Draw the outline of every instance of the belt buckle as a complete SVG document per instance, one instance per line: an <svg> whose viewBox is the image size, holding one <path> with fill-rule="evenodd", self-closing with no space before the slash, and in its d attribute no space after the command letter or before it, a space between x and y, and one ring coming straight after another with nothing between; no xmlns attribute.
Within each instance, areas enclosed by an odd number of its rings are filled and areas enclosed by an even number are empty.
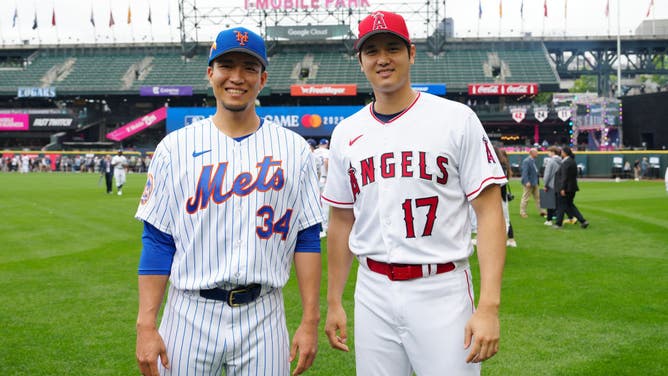
<svg viewBox="0 0 668 376"><path fill-rule="evenodd" d="M237 307L243 305L240 303L236 303L234 302L235 298L234 298L236 294L248 292L248 288L238 288L229 291L227 302L230 307Z"/></svg>
<svg viewBox="0 0 668 376"><path fill-rule="evenodd" d="M389 279L393 281L402 281L411 279L410 272L408 272L409 269L404 266L400 267L395 265L396 264L389 264ZM406 269L403 271L402 273L402 269Z"/></svg>

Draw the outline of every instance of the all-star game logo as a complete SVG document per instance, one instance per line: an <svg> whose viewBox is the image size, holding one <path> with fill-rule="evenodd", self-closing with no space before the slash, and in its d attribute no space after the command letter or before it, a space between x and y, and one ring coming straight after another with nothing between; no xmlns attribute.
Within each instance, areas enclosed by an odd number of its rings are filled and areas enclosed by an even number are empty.
<svg viewBox="0 0 668 376"><path fill-rule="evenodd" d="M151 196L153 191L154 185L154 181L153 177L151 173L148 173L147 178L147 180L140 201L141 205L145 205L147 203Z"/></svg>

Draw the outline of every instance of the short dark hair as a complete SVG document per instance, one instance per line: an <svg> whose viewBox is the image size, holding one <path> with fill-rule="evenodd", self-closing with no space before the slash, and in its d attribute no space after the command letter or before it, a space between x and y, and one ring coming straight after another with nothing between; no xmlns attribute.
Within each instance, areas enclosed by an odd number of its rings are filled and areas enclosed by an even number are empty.
<svg viewBox="0 0 668 376"><path fill-rule="evenodd" d="M570 147L566 146L562 148L562 152L568 156L572 158L573 156L574 158L574 153L572 151Z"/></svg>

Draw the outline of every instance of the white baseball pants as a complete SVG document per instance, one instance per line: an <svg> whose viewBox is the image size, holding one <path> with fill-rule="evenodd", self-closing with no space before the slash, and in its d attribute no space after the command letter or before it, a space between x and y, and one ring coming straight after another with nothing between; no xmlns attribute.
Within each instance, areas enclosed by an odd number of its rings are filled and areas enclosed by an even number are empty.
<svg viewBox="0 0 668 376"><path fill-rule="evenodd" d="M465 362L470 349L464 349L464 327L474 311L474 297L470 270L467 262L450 272L406 281L390 281L387 276L369 270L362 260L358 272L355 293L355 347L357 376L409 376L414 372L420 376L435 376L480 375L480 364Z"/></svg>
<svg viewBox="0 0 668 376"><path fill-rule="evenodd" d="M253 302L233 308L224 302L202 298L196 291L192 292L179 290L170 286L168 298L159 331L165 343L171 366L170 370L164 369L159 361L160 375L184 376L189 375L220 376L224 370L227 376L247 375L290 376L289 352L289 337L285 322L285 314L282 291L276 288L264 293Z"/></svg>

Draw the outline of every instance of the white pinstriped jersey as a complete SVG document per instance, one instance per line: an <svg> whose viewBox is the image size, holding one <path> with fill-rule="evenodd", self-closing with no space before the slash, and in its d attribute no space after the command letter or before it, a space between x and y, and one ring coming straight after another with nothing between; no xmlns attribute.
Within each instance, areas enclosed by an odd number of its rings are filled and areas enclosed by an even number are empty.
<svg viewBox="0 0 668 376"><path fill-rule="evenodd" d="M366 256L384 262L417 264L440 263L464 259L471 255L473 250L470 240L470 224L467 200L473 200L489 183L501 184L507 182L496 156L485 132L474 112L464 105L425 93L418 93L416 100L408 109L387 124L374 117L370 104L343 121L335 129L331 138L328 178L322 198L333 206L354 209L355 219L349 240L350 251L359 256Z"/></svg>
<svg viewBox="0 0 668 376"><path fill-rule="evenodd" d="M211 119L207 118L167 135L158 145L149 169L146 187L135 217L145 221L175 238L176 248L169 281L178 289L193 290L213 288L226 283L237 285L256 283L281 288L288 280L298 231L323 221L320 209L318 182L314 161L308 145L301 136L268 120L253 134L239 142L225 135L216 128Z"/></svg>

